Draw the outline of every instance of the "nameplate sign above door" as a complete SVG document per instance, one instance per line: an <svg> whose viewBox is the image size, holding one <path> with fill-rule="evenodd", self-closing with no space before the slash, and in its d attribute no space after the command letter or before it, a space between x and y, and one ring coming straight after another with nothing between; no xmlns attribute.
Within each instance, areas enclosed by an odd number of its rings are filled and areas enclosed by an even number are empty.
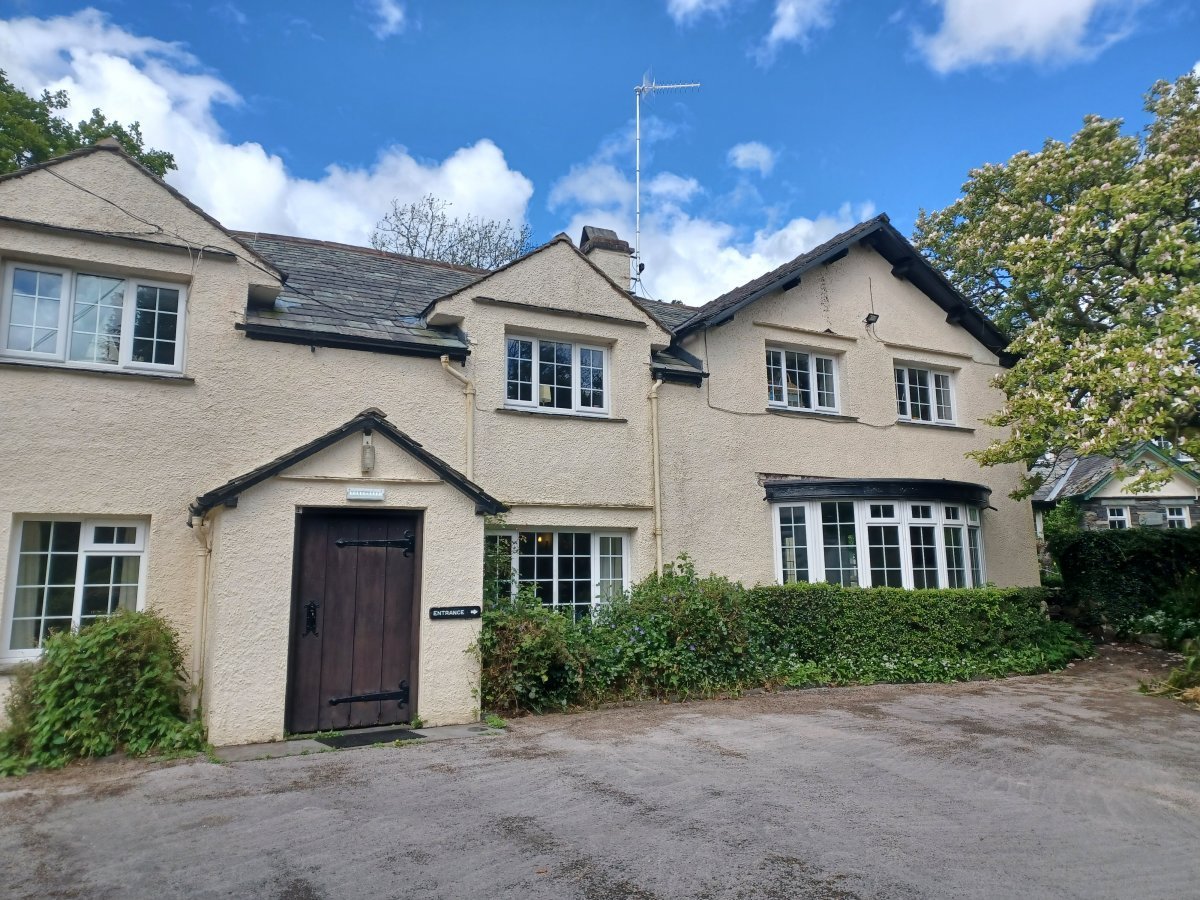
<svg viewBox="0 0 1200 900"><path fill-rule="evenodd" d="M431 607L430 612L430 620L479 619L482 614L482 606L474 605L472 606L461 606Z"/></svg>

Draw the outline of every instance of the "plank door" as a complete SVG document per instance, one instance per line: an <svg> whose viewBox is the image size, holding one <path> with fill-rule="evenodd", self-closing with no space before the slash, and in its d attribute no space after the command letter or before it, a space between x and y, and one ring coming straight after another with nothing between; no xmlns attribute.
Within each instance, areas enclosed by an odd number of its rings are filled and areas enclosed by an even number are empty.
<svg viewBox="0 0 1200 900"><path fill-rule="evenodd" d="M329 511L306 511L298 516L287 728L291 734L409 722L416 707L416 689L413 615L419 566L418 521L414 514L351 514Z"/></svg>

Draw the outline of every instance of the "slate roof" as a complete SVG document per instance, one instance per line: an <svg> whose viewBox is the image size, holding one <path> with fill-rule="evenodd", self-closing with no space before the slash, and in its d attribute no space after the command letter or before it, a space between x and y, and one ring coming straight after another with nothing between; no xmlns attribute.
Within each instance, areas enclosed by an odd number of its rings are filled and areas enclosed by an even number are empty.
<svg viewBox="0 0 1200 900"><path fill-rule="evenodd" d="M721 314L749 301L759 292L768 291L791 278L806 271L823 257L837 252L889 220L885 213L860 223L774 269L706 303L692 313L685 322L691 327L697 327L720 318Z"/></svg>
<svg viewBox="0 0 1200 900"><path fill-rule="evenodd" d="M680 303L672 303L634 296L630 296L633 302L660 325L667 330L672 332L696 313L697 307L687 305Z"/></svg>
<svg viewBox="0 0 1200 900"><path fill-rule="evenodd" d="M482 278L487 271L344 244L272 234L237 232L236 237L286 274L286 284L273 309L248 308L244 330L252 336L283 338L285 333L298 340L310 335L317 342L338 345L362 344L364 349L387 350L389 345L408 351L447 352L457 357L466 354L466 345L457 331L427 326L421 313L431 300L454 292Z"/></svg>
<svg viewBox="0 0 1200 900"><path fill-rule="evenodd" d="M1055 462L1047 473L1045 480L1032 497L1033 502L1054 502L1084 494L1112 472L1116 467L1116 462L1113 458L1101 455L1091 455L1080 457L1069 449L1061 452Z"/></svg>
<svg viewBox="0 0 1200 900"><path fill-rule="evenodd" d="M995 325L969 303L891 224L885 213L854 226L771 271L718 297L704 305L674 330L679 336L727 321L739 310L763 297L797 283L812 268L841 259L855 243L865 242L893 265L893 274L908 281L924 293L947 313L947 320L962 327L982 344L998 356L1002 365L1011 366L1016 358L1007 352L1008 339Z"/></svg>
<svg viewBox="0 0 1200 900"><path fill-rule="evenodd" d="M1033 503L1052 504L1060 500L1082 496L1097 487L1118 468L1117 458L1100 455L1078 456L1069 449L1061 452L1056 461L1046 474L1046 479L1032 497ZM1142 443L1127 457L1132 461L1146 452L1172 465L1185 475L1200 482L1200 474L1193 467L1190 458L1166 455L1149 443Z"/></svg>

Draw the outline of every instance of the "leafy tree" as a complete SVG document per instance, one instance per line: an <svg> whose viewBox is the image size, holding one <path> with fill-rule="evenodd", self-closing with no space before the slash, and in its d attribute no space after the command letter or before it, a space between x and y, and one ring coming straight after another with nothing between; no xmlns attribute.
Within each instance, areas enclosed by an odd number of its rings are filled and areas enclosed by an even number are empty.
<svg viewBox="0 0 1200 900"><path fill-rule="evenodd" d="M464 218L451 218L447 212L451 204L430 194L408 204L393 201L391 210L376 226L371 238L372 246L378 249L460 265L491 269L504 265L533 248L531 228L526 224L518 227L508 220L503 222L468 215Z"/></svg>
<svg viewBox="0 0 1200 900"><path fill-rule="evenodd" d="M93 144L106 137L114 137L129 155L160 177L176 167L173 155L169 152L145 148L139 123L135 122L127 126L109 121L99 109L94 109L90 118L73 125L59 114L70 104L66 91L43 92L40 98L31 97L13 85L0 69L0 174L8 173Z"/></svg>
<svg viewBox="0 0 1200 900"><path fill-rule="evenodd" d="M914 241L966 296L1015 338L1010 348L1020 359L994 381L1006 396L1005 406L989 423L1010 428L1009 436L972 455L986 465L1034 461L1063 449L1122 456L1140 442L1164 435L1189 456L1200 456L1200 76L1190 74L1152 86L1144 105L1153 118L1141 136L1122 135L1122 120L1090 116L1068 143L1048 139L1039 153L1020 152L1006 162L972 170L960 198L943 210L919 215ZM1164 469L1138 472L1137 487L1147 487L1168 477ZM1041 480L1029 475L1015 496L1029 496Z"/></svg>

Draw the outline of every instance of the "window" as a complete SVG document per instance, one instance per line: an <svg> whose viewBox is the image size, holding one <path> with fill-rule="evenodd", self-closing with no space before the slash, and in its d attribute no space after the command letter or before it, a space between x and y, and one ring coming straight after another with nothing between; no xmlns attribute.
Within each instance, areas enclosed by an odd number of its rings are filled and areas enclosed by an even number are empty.
<svg viewBox="0 0 1200 900"><path fill-rule="evenodd" d="M511 595L521 585L532 585L542 603L568 613L577 620L589 616L596 605L622 593L628 588L628 566L626 558L626 538L623 534L544 530L488 534L485 558L485 574L502 595L506 589ZM507 552L511 561L506 568L502 559Z"/></svg>
<svg viewBox="0 0 1200 900"><path fill-rule="evenodd" d="M509 406L535 409L545 412L599 414L607 411L607 352L602 348L540 338L509 336L506 342L506 401Z"/></svg>
<svg viewBox="0 0 1200 900"><path fill-rule="evenodd" d="M775 504L776 562L778 580L783 583L798 581L823 581L850 586L864 585L910 588L961 588L985 585L986 570L979 508L957 504L864 500L836 500Z"/></svg>
<svg viewBox="0 0 1200 900"><path fill-rule="evenodd" d="M897 413L900 420L938 424L953 424L955 420L951 373L927 369L897 366L894 370Z"/></svg>
<svg viewBox="0 0 1200 900"><path fill-rule="evenodd" d="M0 316L0 354L8 357L61 364L74 367L172 371L181 371L185 292L180 286L22 264L10 264L6 269Z"/></svg>
<svg viewBox="0 0 1200 900"><path fill-rule="evenodd" d="M766 351L768 382L768 406L806 411L836 412L838 408L836 393L836 372L834 358L804 352L768 347Z"/></svg>
<svg viewBox="0 0 1200 900"><path fill-rule="evenodd" d="M86 520L39 519L20 522L15 531L15 567L10 598L5 650L10 657L35 655L47 635L53 631L82 627L97 618L121 609L139 609L144 579L145 523Z"/></svg>
<svg viewBox="0 0 1200 900"><path fill-rule="evenodd" d="M1165 519L1167 528L1173 529L1190 527L1190 518L1188 506L1168 506L1165 511L1166 515Z"/></svg>
<svg viewBox="0 0 1200 900"><path fill-rule="evenodd" d="M1107 507L1106 512L1109 529L1119 530L1129 528L1130 524L1128 512L1128 509L1124 507Z"/></svg>
<svg viewBox="0 0 1200 900"><path fill-rule="evenodd" d="M851 587L858 585L858 557L856 543L856 532L853 502L821 502L822 541L825 581Z"/></svg>

